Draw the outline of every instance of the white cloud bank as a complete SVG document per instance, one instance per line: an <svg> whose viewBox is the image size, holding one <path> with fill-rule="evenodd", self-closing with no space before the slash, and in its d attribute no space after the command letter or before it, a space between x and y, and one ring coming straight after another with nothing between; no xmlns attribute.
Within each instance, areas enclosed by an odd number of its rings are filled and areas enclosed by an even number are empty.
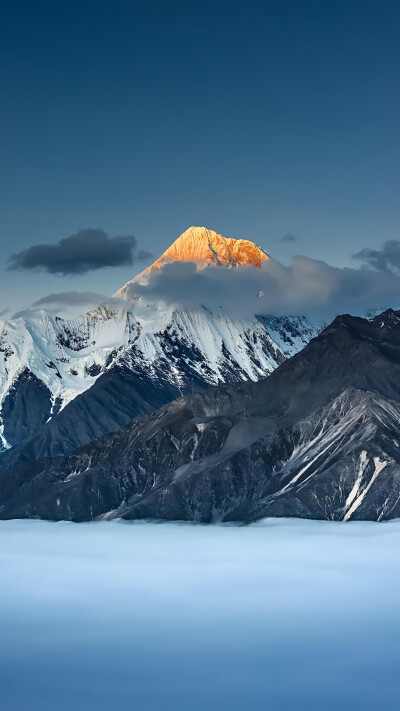
<svg viewBox="0 0 400 711"><path fill-rule="evenodd" d="M159 300L167 303L180 304L191 307L201 304L210 307L219 306L236 315L247 315L258 313L281 315L308 315L329 320L341 313L364 314L367 310L400 306L400 277L396 274L374 270L333 267L325 262L299 255L292 258L290 266L286 266L273 258L264 263L260 269L249 266L227 269L212 265L198 271L192 262L174 262L167 264L160 270L153 270L149 275L148 284L131 283L130 293L151 301Z"/></svg>
<svg viewBox="0 0 400 711"><path fill-rule="evenodd" d="M400 689L400 615L397 595L400 584L400 521L379 524L368 522L338 523L272 519L264 524L247 527L112 522L81 524L16 521L0 522L0 567L1 571L0 614L0 683L2 708L41 711L132 709L136 711L211 711L255 709L314 711L397 708Z"/></svg>

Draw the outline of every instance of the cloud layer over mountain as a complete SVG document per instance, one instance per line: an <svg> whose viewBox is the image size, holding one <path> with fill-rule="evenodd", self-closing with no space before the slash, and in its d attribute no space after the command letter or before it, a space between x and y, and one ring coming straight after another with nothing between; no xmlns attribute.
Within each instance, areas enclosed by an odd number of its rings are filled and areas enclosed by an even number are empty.
<svg viewBox="0 0 400 711"><path fill-rule="evenodd" d="M244 316L256 313L267 313L279 315L307 315L329 319L340 313L364 314L366 310L399 306L400 299L400 278L396 274L373 270L334 267L324 262L298 255L293 257L289 266L285 266L277 260L271 259L264 263L260 269L244 266L232 269L210 266L200 270L192 262L175 262L165 265L162 269L150 271L147 285L134 283L128 288L131 296L141 296L150 301L160 300L169 303L192 307L201 304L207 307L221 306L229 312Z"/></svg>

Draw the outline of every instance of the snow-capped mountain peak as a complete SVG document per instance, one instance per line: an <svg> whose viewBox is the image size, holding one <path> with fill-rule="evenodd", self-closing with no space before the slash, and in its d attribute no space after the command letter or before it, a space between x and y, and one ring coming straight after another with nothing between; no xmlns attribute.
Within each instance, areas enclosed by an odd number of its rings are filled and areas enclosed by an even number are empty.
<svg viewBox="0 0 400 711"><path fill-rule="evenodd" d="M267 252L251 241L244 239L227 238L205 227L192 226L181 235L173 243L151 267L158 268L167 261L185 261L202 262L228 266L234 266L240 264L249 264L260 268L262 261L269 259Z"/></svg>
<svg viewBox="0 0 400 711"><path fill-rule="evenodd" d="M130 284L135 282L146 283L149 274L155 269L161 269L166 263L178 261L191 262L196 263L198 270L210 265L215 265L227 267L235 267L241 265L251 265L259 269L263 262L269 259L268 253L252 241L244 239L227 238L206 227L192 226L179 236L170 246L153 264L127 283L117 292L117 296L127 296Z"/></svg>
<svg viewBox="0 0 400 711"><path fill-rule="evenodd" d="M319 331L306 318L276 317L256 313L244 319L227 313L220 307L179 307L131 296L129 285L138 281L144 283L149 272L173 261L193 261L199 269L215 266L229 268L251 265L256 271L269 257L266 252L251 241L224 237L204 227L191 227L178 238L151 267L123 287L118 293L120 300L115 299L71 320L65 320L41 311L28 318L19 318L0 323L0 450L26 440L79 396L82 404L88 400L84 393L96 385L96 393L103 392L103 386L113 389L117 370L119 380L129 380L132 394L121 408L121 391L116 394L114 408L117 421L107 418L106 432L116 424L121 424L138 414L191 391L226 382L258 380L268 375L287 357L298 351ZM85 426L83 434L78 431L78 443L89 441L94 434ZM95 424L97 437L103 433ZM111 396L108 388L105 400Z"/></svg>

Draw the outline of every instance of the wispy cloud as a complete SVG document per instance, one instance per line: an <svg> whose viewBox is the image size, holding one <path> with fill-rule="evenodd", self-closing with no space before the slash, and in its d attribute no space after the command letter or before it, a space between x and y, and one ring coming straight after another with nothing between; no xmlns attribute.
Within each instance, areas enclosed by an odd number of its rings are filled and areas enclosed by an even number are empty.
<svg viewBox="0 0 400 711"><path fill-rule="evenodd" d="M19 310L12 314L11 319L14 320L20 318L31 320L43 318L42 317L43 310L29 307L26 307ZM60 308L53 308L51 309L47 309L46 312L55 316L59 314Z"/></svg>
<svg viewBox="0 0 400 711"><path fill-rule="evenodd" d="M110 298L97 292L88 292L68 291L66 292L52 293L42 297L33 303L33 307L41 307L46 308L50 306L57 306L72 307L98 304Z"/></svg>
<svg viewBox="0 0 400 711"><path fill-rule="evenodd" d="M297 240L296 236L291 233L286 233L281 237L279 238L281 242L291 243L296 241Z"/></svg>

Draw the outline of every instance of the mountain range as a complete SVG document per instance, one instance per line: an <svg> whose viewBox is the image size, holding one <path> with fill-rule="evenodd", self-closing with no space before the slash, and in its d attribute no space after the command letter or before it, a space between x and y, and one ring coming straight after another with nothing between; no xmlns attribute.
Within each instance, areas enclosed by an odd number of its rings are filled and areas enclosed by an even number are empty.
<svg viewBox="0 0 400 711"><path fill-rule="evenodd" d="M317 326L304 317L276 317L261 313L245 318L234 318L220 308L211 309L200 305L194 308L148 301L131 293L133 284L143 284L151 270L159 269L170 260L193 261L200 270L212 265L230 269L244 263L257 268L269 258L265 252L247 240L226 239L207 228L190 228L177 239L159 260L116 293L111 301L71 320L66 320L43 311L0 323L0 446L3 450L31 439L50 421L61 423L62 435L54 439L49 453L61 453L92 440L125 424L136 415L152 410L182 395L220 383L262 379L288 357L304 346L317 332ZM107 413L101 405L107 399Z"/></svg>
<svg viewBox="0 0 400 711"><path fill-rule="evenodd" d="M3 403L3 436L7 449L0 457L0 518L35 517L81 521L110 518L250 522L269 516L293 516L347 521L357 519L382 520L400 516L400 312L391 309L368 320L343 314L321 332L306 319L260 315L246 321L236 321L219 309L191 309L141 302L132 289L135 280L119 290L117 304L98 308L71 323L41 315L37 322L50 324L46 335L32 342L18 373L6 388ZM161 269L168 260L194 261L201 270L211 264L240 269L241 260L257 269L269 255L244 239L240 248L205 228L191 228L151 267L135 279L145 284L152 269ZM47 403L38 422L30 424L38 403ZM70 368L78 371L77 381L63 375ZM45 360L51 351L53 367ZM93 365L101 366L97 372L89 373ZM16 320L14 333L22 327ZM25 320L23 328L34 330ZM142 311L149 312L146 324Z"/></svg>

